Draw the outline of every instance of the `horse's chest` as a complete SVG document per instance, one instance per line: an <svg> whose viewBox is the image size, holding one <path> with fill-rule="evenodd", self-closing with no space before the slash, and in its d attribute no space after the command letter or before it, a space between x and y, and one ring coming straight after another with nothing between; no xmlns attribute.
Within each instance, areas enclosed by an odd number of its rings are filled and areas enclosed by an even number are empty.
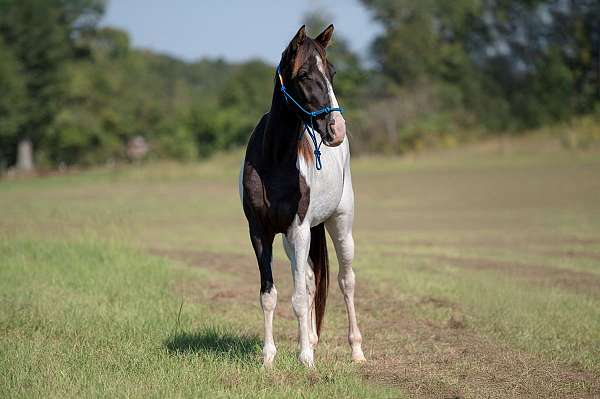
<svg viewBox="0 0 600 399"><path fill-rule="evenodd" d="M330 167L328 170L324 169L315 172L314 176L310 180L310 204L308 212L312 226L322 223L332 215L339 205L343 192L344 170L340 167Z"/></svg>

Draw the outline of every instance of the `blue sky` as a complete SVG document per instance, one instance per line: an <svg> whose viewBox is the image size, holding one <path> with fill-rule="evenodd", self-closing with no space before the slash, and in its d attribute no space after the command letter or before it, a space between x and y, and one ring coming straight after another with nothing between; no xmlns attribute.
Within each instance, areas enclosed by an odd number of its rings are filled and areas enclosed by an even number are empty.
<svg viewBox="0 0 600 399"><path fill-rule="evenodd" d="M372 20L370 13L356 0L325 1L311 0L278 1L258 0L110 0L107 11L101 24L119 27L129 32L133 45L169 54L190 61L205 57L222 57L231 61L241 61L258 57L274 64L278 62L282 51L301 24L303 15L310 10L323 10L331 16L336 27L336 33L344 36L355 50L365 57L369 43L379 31L378 27Z"/></svg>

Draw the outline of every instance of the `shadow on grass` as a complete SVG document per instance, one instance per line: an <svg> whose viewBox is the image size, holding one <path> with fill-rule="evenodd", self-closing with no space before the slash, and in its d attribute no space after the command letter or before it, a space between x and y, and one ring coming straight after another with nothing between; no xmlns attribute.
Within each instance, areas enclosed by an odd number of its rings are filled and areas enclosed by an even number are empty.
<svg viewBox="0 0 600 399"><path fill-rule="evenodd" d="M250 336L234 334L215 327L206 327L200 331L192 333L188 332L180 332L172 336L165 340L164 344L170 354L175 355L180 355L200 353L213 354L223 357L230 360L246 361L255 361L261 349L261 342L257 336Z"/></svg>

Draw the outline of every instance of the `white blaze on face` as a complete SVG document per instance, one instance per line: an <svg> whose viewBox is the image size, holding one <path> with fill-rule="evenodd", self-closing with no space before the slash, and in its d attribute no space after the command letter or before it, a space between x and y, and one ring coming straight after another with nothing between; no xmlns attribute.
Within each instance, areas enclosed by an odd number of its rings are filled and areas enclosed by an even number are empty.
<svg viewBox="0 0 600 399"><path fill-rule="evenodd" d="M326 144L332 146L336 146L342 143L345 137L346 133L346 126L345 121L340 111L333 111L333 120L334 124L332 126L332 138L331 142ZM327 89L332 109L333 108L338 108L339 106L331 83L327 77L322 59L317 54L316 58L316 62L318 69L322 74L327 86Z"/></svg>

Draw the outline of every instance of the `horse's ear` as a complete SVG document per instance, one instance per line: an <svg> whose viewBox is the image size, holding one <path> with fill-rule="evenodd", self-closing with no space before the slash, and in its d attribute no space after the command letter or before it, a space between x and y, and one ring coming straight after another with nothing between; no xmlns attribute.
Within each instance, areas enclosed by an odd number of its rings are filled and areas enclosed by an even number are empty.
<svg viewBox="0 0 600 399"><path fill-rule="evenodd" d="M305 27L305 25L302 25L302 26L298 31L290 43L290 49L294 52L296 52L298 48L302 45L306 38Z"/></svg>
<svg viewBox="0 0 600 399"><path fill-rule="evenodd" d="M334 25L330 24L325 30L318 35L315 39L323 48L327 48L332 37L334 29Z"/></svg>

